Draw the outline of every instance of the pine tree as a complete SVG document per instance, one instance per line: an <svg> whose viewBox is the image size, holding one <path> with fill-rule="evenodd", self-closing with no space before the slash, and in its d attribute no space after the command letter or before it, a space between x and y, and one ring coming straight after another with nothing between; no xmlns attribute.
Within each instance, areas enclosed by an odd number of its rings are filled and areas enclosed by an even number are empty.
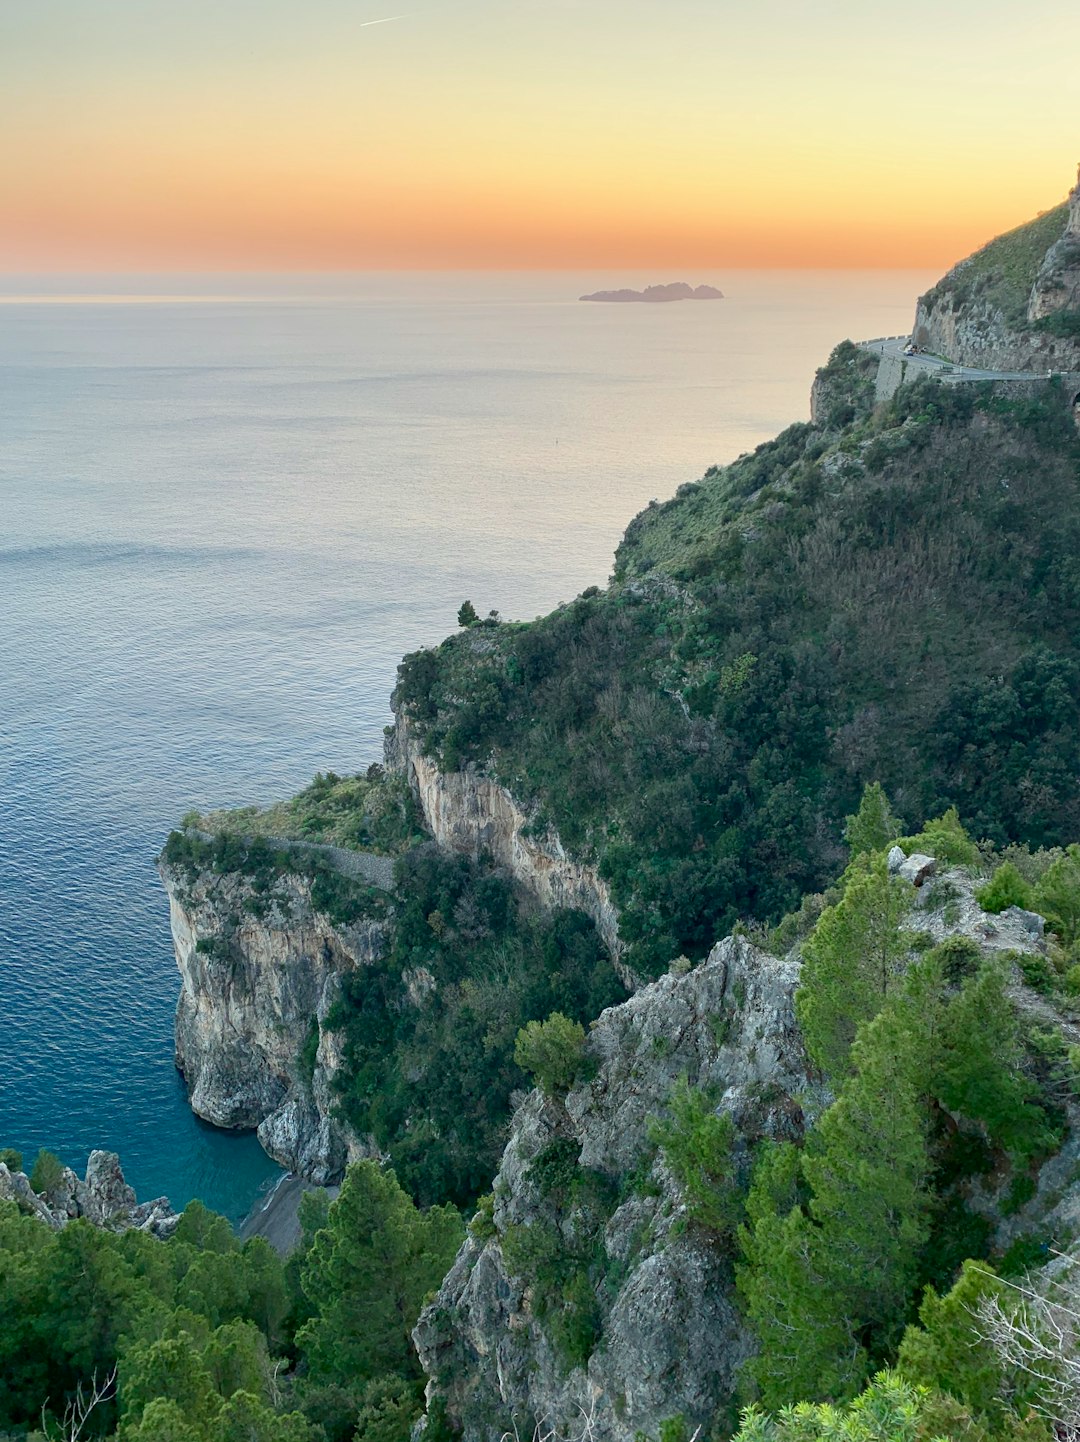
<svg viewBox="0 0 1080 1442"><path fill-rule="evenodd" d="M453 1206L435 1207L421 1214L390 1172L368 1160L350 1166L339 1196L330 1209L325 1227L317 1233L302 1270L302 1284L316 1314L301 1330L297 1340L314 1376L356 1387L384 1374L416 1375L417 1364L410 1336L425 1294L440 1284L464 1236L462 1220Z"/></svg>
<svg viewBox="0 0 1080 1442"><path fill-rule="evenodd" d="M904 830L903 823L893 812L887 795L879 782L872 782L865 787L857 813L847 817L844 833L852 858L862 855L871 855L888 847Z"/></svg>
<svg viewBox="0 0 1080 1442"><path fill-rule="evenodd" d="M810 1056L828 1076L840 1078L844 1073L859 1024L873 1019L902 975L910 948L901 926L910 906L911 889L905 881L888 874L883 857L865 868L850 869L844 894L836 905L826 909L802 948L804 964L795 1006Z"/></svg>

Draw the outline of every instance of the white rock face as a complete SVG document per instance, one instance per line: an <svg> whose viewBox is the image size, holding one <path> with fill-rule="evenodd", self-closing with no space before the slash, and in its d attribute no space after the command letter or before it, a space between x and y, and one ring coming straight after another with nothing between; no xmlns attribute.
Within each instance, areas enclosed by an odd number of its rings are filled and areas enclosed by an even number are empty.
<svg viewBox="0 0 1080 1442"><path fill-rule="evenodd" d="M421 1316L414 1337L429 1380L429 1401L440 1399L468 1442L495 1442L515 1422L523 1438L540 1419L571 1436L583 1415L591 1415L594 1438L631 1442L639 1429L655 1437L661 1421L683 1411L692 1427L708 1422L733 1391L737 1369L750 1352L750 1338L734 1304L731 1261L686 1219L680 1191L649 1139L649 1119L662 1115L678 1077L715 1089L719 1109L730 1112L737 1126L737 1162L748 1166L748 1144L762 1136L799 1136L804 1122L798 1097L807 1094L806 1061L792 1010L798 963L761 953L743 939L728 938L686 976L666 976L599 1017L586 1046L596 1076L569 1094L564 1105L533 1092L516 1114L495 1187L494 1232L488 1240L468 1239L436 1298ZM605 1280L594 1292L600 1332L586 1363L570 1368L535 1310L531 1279L512 1275L503 1250L509 1229L554 1224L571 1244L585 1222L572 1206L553 1204L532 1164L555 1141L578 1152L578 1165L611 1180L610 1214L594 1241L607 1255ZM625 1186L636 1172L643 1185Z"/></svg>
<svg viewBox="0 0 1080 1442"><path fill-rule="evenodd" d="M616 965L621 951L618 933L618 915L608 887L594 867L576 861L568 855L554 832L539 838L528 835L529 818L508 790L472 767L444 774L430 758L424 756L404 717L400 713L387 747L387 763L405 774L421 809L424 824L440 847L475 858L485 851L545 906L579 908L591 917Z"/></svg>
<svg viewBox="0 0 1080 1442"><path fill-rule="evenodd" d="M338 995L343 974L378 959L385 947L388 923L381 921L338 927L312 908L309 883L303 877L285 877L265 917L253 914L249 904L256 896L244 876L200 873L194 877L164 864L159 868L169 897L172 932L181 985L176 1018L176 1062L189 1087L191 1105L196 1114L221 1128L257 1129L262 1146L283 1165L322 1185L339 1180L348 1160L366 1151L361 1141L332 1116L331 1080L340 1062L338 1037L324 1027L327 1015ZM299 1059L309 1050L313 1027L319 1033L312 1076L300 1076Z"/></svg>

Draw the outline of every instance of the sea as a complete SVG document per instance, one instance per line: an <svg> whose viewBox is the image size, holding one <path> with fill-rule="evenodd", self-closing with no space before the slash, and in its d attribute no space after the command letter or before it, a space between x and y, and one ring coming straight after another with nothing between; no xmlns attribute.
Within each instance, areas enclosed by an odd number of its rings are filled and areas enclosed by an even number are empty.
<svg viewBox="0 0 1080 1442"><path fill-rule="evenodd" d="M193 1117L173 1062L172 1025L178 982L156 857L170 829L189 808L268 802L303 787L319 769L350 774L379 759L399 657L450 633L462 600L509 618L534 618L607 578L622 529L638 510L808 415L811 377L839 339L904 333L931 275L920 272L734 272L686 274L570 273L0 277L0 1147L48 1148L81 1170L91 1148L115 1149L141 1200L166 1193L178 1208L196 1196L237 1222L280 1174L251 1136L219 1132ZM725 300L653 305L580 303L585 291L679 279L720 286Z"/></svg>

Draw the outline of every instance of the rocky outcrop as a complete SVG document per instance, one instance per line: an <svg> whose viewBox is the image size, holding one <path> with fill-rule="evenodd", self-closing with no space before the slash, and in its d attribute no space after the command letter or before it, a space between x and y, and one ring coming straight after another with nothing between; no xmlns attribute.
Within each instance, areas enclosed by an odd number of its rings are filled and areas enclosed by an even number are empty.
<svg viewBox="0 0 1080 1442"><path fill-rule="evenodd" d="M1047 237L1041 228L1052 221L1056 211L999 240L959 264L919 301L912 336L923 348L965 367L1005 371L1077 373L1080 369L1080 340L1075 333L1061 334L1045 323L1061 313L1080 316L1080 179L1065 208L1063 228ZM1029 232L1040 235L1033 263L1017 259L1017 239ZM1028 290L1009 297L1009 284L1023 271L1030 263ZM995 257L998 249L1011 246L1011 254L1000 263Z"/></svg>
<svg viewBox="0 0 1080 1442"><path fill-rule="evenodd" d="M64 1167L54 1185L41 1195L34 1191L27 1176L21 1171L13 1172L0 1161L0 1201L12 1201L25 1213L36 1217L53 1230L59 1230L72 1220L82 1218L102 1229L117 1232L139 1229L165 1240L175 1231L179 1218L164 1197L140 1204L133 1189L126 1183L118 1156L111 1152L96 1150L90 1154L84 1179L80 1180L71 1168Z"/></svg>
<svg viewBox="0 0 1080 1442"><path fill-rule="evenodd" d="M404 774L421 809L424 824L440 847L475 858L486 852L544 906L575 908L589 914L616 964L621 950L618 934L618 915L607 886L594 867L571 858L553 830L536 837L530 832L530 817L507 789L472 765L460 771L444 772L424 752L406 716L399 711L386 747L387 765Z"/></svg>
<svg viewBox="0 0 1080 1442"><path fill-rule="evenodd" d="M1064 235L1048 251L1035 280L1028 306L1028 319L1033 322L1052 316L1063 311L1080 312L1080 173L1077 184L1070 194L1068 218Z"/></svg>
<svg viewBox="0 0 1080 1442"><path fill-rule="evenodd" d="M653 1137L652 1120L663 1117L679 1078L710 1091L717 1111L733 1118L735 1174L746 1179L752 1145L763 1137L800 1139L832 1099L810 1072L793 1008L800 967L796 951L781 960L734 936L716 945L705 962L681 975L671 974L600 1015L587 1040L583 1072L590 1076L561 1102L534 1092L517 1110L488 1213L482 1210L437 1297L423 1312L413 1336L428 1378L428 1404L462 1430L464 1442L494 1442L509 1430L609 1442L659 1435L661 1422L678 1415L705 1430L730 1405L753 1339L736 1305L731 1255L694 1221ZM963 936L1010 966L1009 996L1021 1014L1043 1029L1059 1029L1068 1045L1080 1045L1080 1027L1060 1014L1026 982L1022 957L1049 955L1040 917L1015 907L988 916L975 900L980 878L921 853L908 856L897 846L889 857L890 869L911 884L910 928L934 941ZM1040 1168L1033 1197L1014 1221L1002 1199L1011 1179L1007 1171L973 1182L968 1204L988 1217L1000 1246L1031 1230L1066 1237L1080 1210L1080 1190L1073 1186L1080 1146L1080 1102L1068 1097L1066 1145Z"/></svg>
<svg viewBox="0 0 1080 1442"><path fill-rule="evenodd" d="M300 875L279 876L269 897L241 873L196 872L162 863L159 868L169 897L172 934L181 983L176 1018L176 1062L188 1085L192 1109L203 1119L223 1128L254 1129L269 1155L317 1184L339 1181L348 1160L367 1149L334 1115L331 1081L340 1063L338 1035L325 1026L344 974L383 955L388 924L384 919L336 925L312 905L310 880Z"/></svg>
<svg viewBox="0 0 1080 1442"><path fill-rule="evenodd" d="M757 950L744 939L731 938L716 946L706 961L683 976L668 975L600 1016L588 1038L586 1066L596 1074L559 1103L534 1092L518 1111L496 1183L490 1234L470 1236L434 1302L423 1312L414 1337L430 1381L428 1393L470 1442L494 1442L513 1424L526 1436L537 1422L574 1436L587 1416L593 1437L629 1442L639 1430L655 1436L662 1420L683 1412L692 1427L707 1423L733 1391L737 1369L750 1351L750 1337L734 1303L731 1259L686 1217L684 1200L650 1137L649 1119L662 1116L678 1078L715 1089L718 1109L731 1113L737 1127L737 1166L747 1168L749 1144L762 1136L799 1136L803 1123L803 1104L812 1092L792 1007L798 966ZM564 1312L544 1311L542 1278L521 1261L551 1235L570 1256L589 1257L574 1292L595 1333L586 1358L567 1352ZM580 1185L551 1194L552 1156L575 1157Z"/></svg>

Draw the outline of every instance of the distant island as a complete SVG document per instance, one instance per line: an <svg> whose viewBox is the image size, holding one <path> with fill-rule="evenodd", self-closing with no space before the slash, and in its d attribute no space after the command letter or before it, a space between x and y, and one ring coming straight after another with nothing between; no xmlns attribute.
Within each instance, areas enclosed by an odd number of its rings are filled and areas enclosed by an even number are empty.
<svg viewBox="0 0 1080 1442"><path fill-rule="evenodd" d="M717 288L703 284L695 288L684 282L649 286L643 292L630 289L604 290L579 297L583 301L608 302L642 302L651 303L687 300L718 300L723 298L723 293Z"/></svg>

